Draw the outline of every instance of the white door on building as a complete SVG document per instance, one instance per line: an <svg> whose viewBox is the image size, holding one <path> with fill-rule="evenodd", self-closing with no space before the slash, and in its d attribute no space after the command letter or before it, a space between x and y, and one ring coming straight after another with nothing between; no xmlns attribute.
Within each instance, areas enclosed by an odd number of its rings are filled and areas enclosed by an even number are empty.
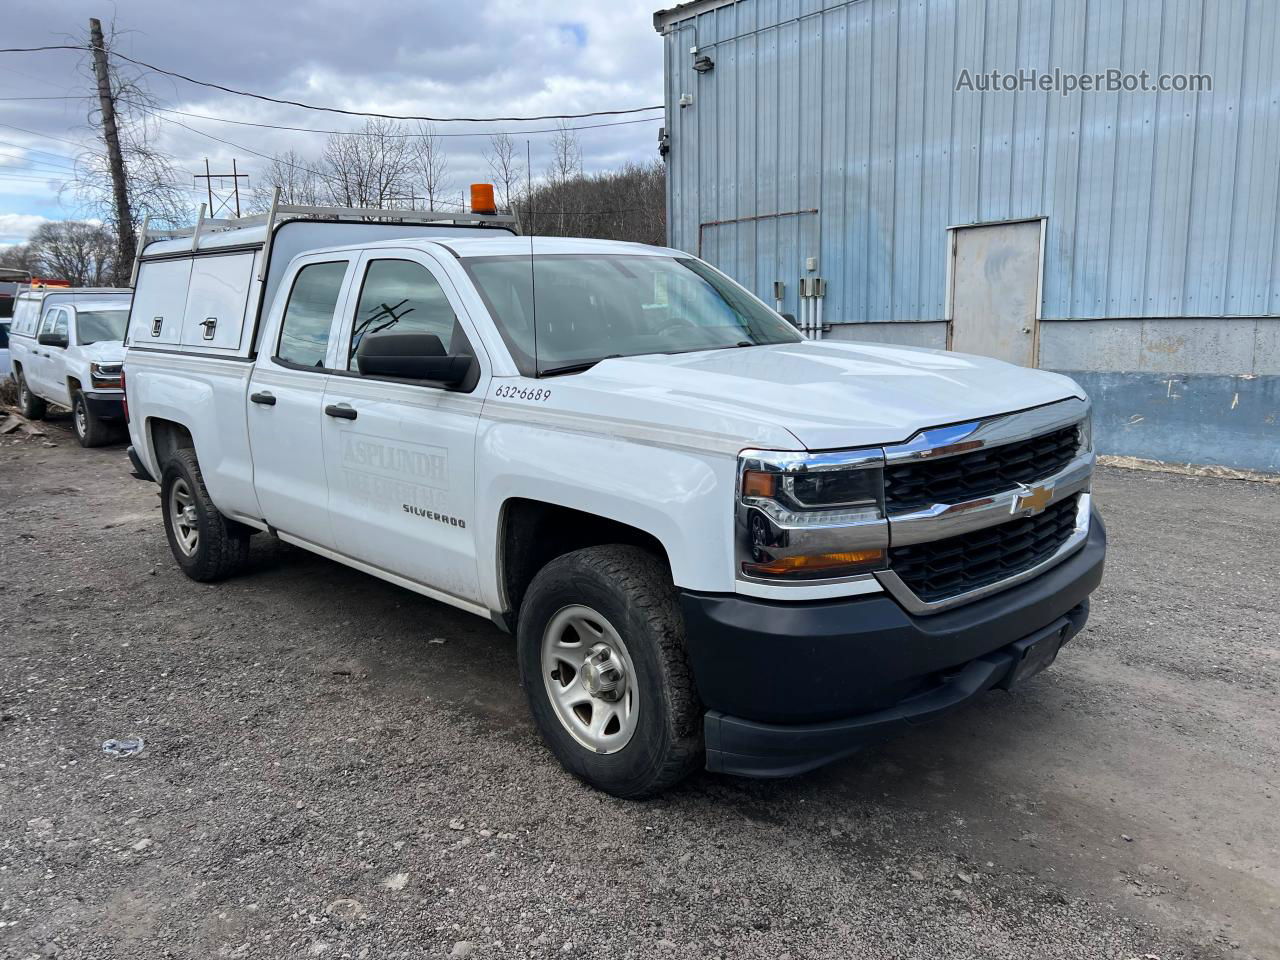
<svg viewBox="0 0 1280 960"><path fill-rule="evenodd" d="M1035 366L1041 280L1042 220L960 227L952 231L951 309L950 350L989 356L1025 366Z"/></svg>

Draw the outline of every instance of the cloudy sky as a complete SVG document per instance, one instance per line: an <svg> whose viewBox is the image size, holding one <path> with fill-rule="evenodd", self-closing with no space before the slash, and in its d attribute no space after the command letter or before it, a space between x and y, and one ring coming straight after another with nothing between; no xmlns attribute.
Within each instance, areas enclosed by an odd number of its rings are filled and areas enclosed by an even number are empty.
<svg viewBox="0 0 1280 960"><path fill-rule="evenodd" d="M657 5L618 0L351 0L225 0L215 5L166 0L99 0L4 0L4 47L81 41L91 15L117 24L117 49L133 57L204 80L278 97L349 109L431 116L531 116L650 106L662 101L662 47L651 20ZM0 54L0 245L21 241L41 221L83 215L66 183L81 145L93 135L86 125L90 88L78 51ZM306 156L319 154L326 136L232 124L203 117L338 130L356 129L360 120L230 95L151 73L143 82L166 112L160 124L160 146L172 156L182 185L190 184L192 211L204 196L204 185L189 178L209 159L214 168L227 169L233 157L251 177L267 164L257 156L293 149ZM578 131L587 170L604 169L629 159L646 160L656 156L657 119ZM483 134L445 139L450 174L459 192L472 180L490 179L482 154L487 142ZM554 125L542 123L438 124L440 134L507 130L524 149L525 131ZM550 134L530 134L535 172L547 166ZM661 117L660 112L573 122L581 124Z"/></svg>

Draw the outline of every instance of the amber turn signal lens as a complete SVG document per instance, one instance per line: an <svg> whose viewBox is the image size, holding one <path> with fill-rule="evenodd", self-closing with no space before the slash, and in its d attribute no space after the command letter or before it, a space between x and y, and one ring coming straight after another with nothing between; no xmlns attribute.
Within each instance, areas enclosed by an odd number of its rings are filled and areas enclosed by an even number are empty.
<svg viewBox="0 0 1280 960"><path fill-rule="evenodd" d="M825 573L833 575L855 572L854 568L863 568L880 565L884 558L883 549L867 550L785 557L761 563L743 563L744 572L754 576L796 577L801 578Z"/></svg>
<svg viewBox="0 0 1280 960"><path fill-rule="evenodd" d="M479 214L495 214L497 211L493 185L488 183L474 183L470 185L471 205L471 212Z"/></svg>
<svg viewBox="0 0 1280 960"><path fill-rule="evenodd" d="M743 476L742 487L742 496L747 497L769 498L775 496L777 475L760 471L746 471Z"/></svg>

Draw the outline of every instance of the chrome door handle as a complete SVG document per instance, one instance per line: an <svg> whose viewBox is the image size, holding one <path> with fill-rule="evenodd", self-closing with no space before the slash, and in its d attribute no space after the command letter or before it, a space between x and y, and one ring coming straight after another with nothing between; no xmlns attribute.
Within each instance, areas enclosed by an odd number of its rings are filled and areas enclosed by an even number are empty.
<svg viewBox="0 0 1280 960"><path fill-rule="evenodd" d="M271 406L276 404L277 401L273 394L264 391L255 393L250 396L250 400L254 403Z"/></svg>
<svg viewBox="0 0 1280 960"><path fill-rule="evenodd" d="M354 420L357 418L357 411L346 404L330 404L325 407L325 413L329 416L341 419Z"/></svg>

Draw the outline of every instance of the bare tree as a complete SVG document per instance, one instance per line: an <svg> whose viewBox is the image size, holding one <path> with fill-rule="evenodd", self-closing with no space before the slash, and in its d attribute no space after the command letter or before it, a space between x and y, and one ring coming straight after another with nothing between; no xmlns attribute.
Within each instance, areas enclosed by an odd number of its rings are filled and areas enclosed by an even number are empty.
<svg viewBox="0 0 1280 960"><path fill-rule="evenodd" d="M532 197L520 197L521 216L530 231L545 235L569 235L660 244L665 244L665 168L660 160L645 164L627 164L618 169L590 175L579 175L560 182L547 180L533 186ZM530 199L536 215L536 224L530 221Z"/></svg>
<svg viewBox="0 0 1280 960"><path fill-rule="evenodd" d="M111 58L108 62L108 79L124 168L131 215L138 224L147 217L164 226L174 226L187 220L188 197L169 156L158 148L159 124L155 101L145 87L143 71ZM116 207L107 146L102 133L100 106L96 101L87 119L94 143L77 157L75 177L67 186L83 209L117 233ZM131 266L117 257L113 269L116 283L126 279ZM86 57L80 65L80 72L90 83L96 83L91 57ZM112 22L105 42L108 49L115 46L118 33Z"/></svg>
<svg viewBox="0 0 1280 960"><path fill-rule="evenodd" d="M264 210L269 208L275 189L279 187L281 203L299 205L320 205L325 192L324 185L319 175L310 162L293 150L274 156L266 171L258 175L251 202L251 209Z"/></svg>
<svg viewBox="0 0 1280 960"><path fill-rule="evenodd" d="M519 196L524 176L513 139L507 133L498 133L489 137L489 149L484 151L484 157L494 177L498 202L502 211L507 212L512 211Z"/></svg>
<svg viewBox="0 0 1280 960"><path fill-rule="evenodd" d="M561 120L551 142L552 158L547 171L547 179L552 183L563 183L582 174L582 149L576 133L567 121Z"/></svg>
<svg viewBox="0 0 1280 960"><path fill-rule="evenodd" d="M80 221L57 221L40 224L24 246L21 266L38 275L65 280L76 286L102 286L111 282L117 261L115 238L112 231L101 223ZM6 262L16 258L6 255Z"/></svg>
<svg viewBox="0 0 1280 960"><path fill-rule="evenodd" d="M448 160L440 139L436 134L432 124L419 122L418 127L420 137L418 144L417 171L418 184L424 193L428 209L435 209L438 203L442 202L451 185L448 170Z"/></svg>
<svg viewBox="0 0 1280 960"><path fill-rule="evenodd" d="M370 118L358 135L333 134L327 140L321 160L320 170L323 175L325 192L333 205L353 207L391 207L407 204L419 173L420 144L395 121Z"/></svg>

